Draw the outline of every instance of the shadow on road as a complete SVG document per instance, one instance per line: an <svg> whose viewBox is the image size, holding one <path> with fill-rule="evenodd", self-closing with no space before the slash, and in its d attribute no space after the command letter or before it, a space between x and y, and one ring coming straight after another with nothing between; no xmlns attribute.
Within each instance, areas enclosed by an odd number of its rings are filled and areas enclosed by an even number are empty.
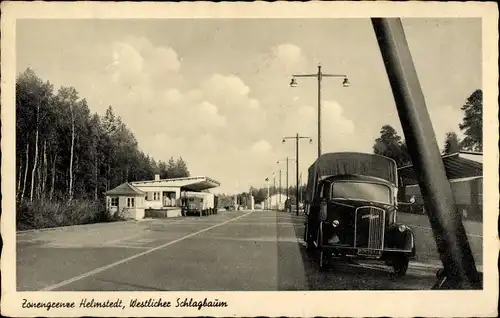
<svg viewBox="0 0 500 318"><path fill-rule="evenodd" d="M135 284L123 282L124 281L119 281L103 279L98 279L99 281L104 283L108 283L114 286L121 286L118 288L115 287L113 291L124 291L122 290L131 291L139 291L137 290L144 291L169 291L163 288L158 288L154 287Z"/></svg>
<svg viewBox="0 0 500 318"><path fill-rule="evenodd" d="M278 290L285 290L429 290L435 282L435 272L428 271L423 273L409 273L404 277L395 277L390 267L378 266L353 265L340 261L335 263L334 269L326 272L320 272L318 264L318 255L307 252L303 243L304 219L287 214L293 226L293 235L299 239L294 242L278 240ZM285 230L278 227L278 235ZM298 276L302 279L297 280Z"/></svg>

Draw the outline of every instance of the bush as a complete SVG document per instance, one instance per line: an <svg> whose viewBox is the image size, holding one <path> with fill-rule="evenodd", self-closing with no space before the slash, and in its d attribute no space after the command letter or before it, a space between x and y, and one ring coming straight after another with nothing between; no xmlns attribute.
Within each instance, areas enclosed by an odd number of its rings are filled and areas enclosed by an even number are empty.
<svg viewBox="0 0 500 318"><path fill-rule="evenodd" d="M16 220L17 230L37 229L64 226L115 221L121 219L109 215L106 211L103 203L98 201L75 199L70 202L66 201L51 201L42 199L31 202L27 200L17 203Z"/></svg>

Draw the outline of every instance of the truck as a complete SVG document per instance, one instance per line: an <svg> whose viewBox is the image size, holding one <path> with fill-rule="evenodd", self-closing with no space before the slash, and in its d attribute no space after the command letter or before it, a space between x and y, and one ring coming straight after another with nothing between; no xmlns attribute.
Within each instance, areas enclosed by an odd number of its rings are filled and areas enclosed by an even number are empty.
<svg viewBox="0 0 500 318"><path fill-rule="evenodd" d="M358 259L384 261L386 265L393 267L396 276L404 276L408 268L409 260L415 258L415 236L408 226L397 222L397 192L398 180L395 160L379 155L353 152L323 154L310 166L306 198L306 217L304 237L308 251L319 251L319 265L321 270L329 269L336 258L351 261Z"/></svg>
<svg viewBox="0 0 500 318"><path fill-rule="evenodd" d="M200 216L210 215L216 213L216 207L217 199L215 195L211 193L203 192L184 192L182 199L182 203L181 207L183 216L187 216L191 215Z"/></svg>

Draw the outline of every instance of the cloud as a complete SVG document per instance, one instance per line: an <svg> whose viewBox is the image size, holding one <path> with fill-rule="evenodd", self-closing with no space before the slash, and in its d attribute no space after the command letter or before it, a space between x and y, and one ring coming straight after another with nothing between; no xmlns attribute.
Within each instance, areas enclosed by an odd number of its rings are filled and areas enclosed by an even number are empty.
<svg viewBox="0 0 500 318"><path fill-rule="evenodd" d="M139 83L144 84L144 83L153 84L173 73L177 73L180 69L181 65L177 54L172 48L163 46L155 47L145 38L129 37L121 41L116 41L111 44L111 54L112 60L105 69L111 74L111 78L114 83L119 83L125 86Z"/></svg>
<svg viewBox="0 0 500 318"><path fill-rule="evenodd" d="M221 191L231 191L237 186L245 190L251 185L263 184L263 179L277 169L276 160L287 157L294 157L293 142L283 146L280 139L286 135L293 135L297 132L316 138L316 107L298 105L299 96L270 89L270 83L282 83L283 89L288 89L289 72L300 68L304 60L303 52L297 45L286 43L271 47L264 53L269 67L261 69L266 72L265 81L260 83L247 82L248 78L233 73L213 72L198 73L195 79L181 64L182 60L173 47L153 45L146 37L127 37L121 40L99 46L99 59L93 67L104 71L86 74L95 86L90 88L92 105L99 104L101 115L107 105L112 105L116 113L134 133L142 150L159 160L182 156L193 175L209 175L222 183ZM339 104L325 102L323 106L325 135L329 123L351 135L353 127L345 117ZM307 168L309 162L314 159L315 146L308 146L301 149L301 171ZM287 97L296 102L288 109L278 107L286 102ZM259 92L254 89L260 85L266 90ZM279 100L285 96L284 103Z"/></svg>
<svg viewBox="0 0 500 318"><path fill-rule="evenodd" d="M145 38L130 38L125 41L114 43L110 48L111 60L107 69L110 85L105 93L114 97L113 103L116 112L136 135L141 148L157 160L166 160L172 156L177 157L182 156L193 175L208 175L218 180L225 185L222 190L230 188L237 182L244 186L253 179L260 180L258 167L274 160L273 146L267 141L256 139L265 131L267 114L262 108L260 100L252 96L250 87L238 76L234 74L210 73L200 78L200 86L183 87L174 81L169 82L164 79L177 76L181 66L177 55L172 48L155 47ZM249 169L241 169L242 165Z"/></svg>
<svg viewBox="0 0 500 318"><path fill-rule="evenodd" d="M272 152L272 147L268 142L264 140L257 141L259 142L254 143L251 149L255 154L265 154L270 152L271 150Z"/></svg>
<svg viewBox="0 0 500 318"><path fill-rule="evenodd" d="M322 104L322 145L325 149L338 149L352 146L352 142L346 137L353 137L355 130L355 125L353 121L345 117L341 105L335 101L324 101ZM311 137L316 143L317 135L317 122L318 120L317 107L305 106L299 106L290 110L281 126L283 133L292 131L296 131L303 135Z"/></svg>
<svg viewBox="0 0 500 318"><path fill-rule="evenodd" d="M178 89L173 88L169 88L171 89L168 89L162 93L162 99L167 103L172 104L176 104L182 101L183 99L183 97L181 93Z"/></svg>
<svg viewBox="0 0 500 318"><path fill-rule="evenodd" d="M275 58L286 66L288 67L298 63L302 56L302 50L296 45L289 43L283 43L285 44L280 44L272 48L272 53Z"/></svg>
<svg viewBox="0 0 500 318"><path fill-rule="evenodd" d="M213 74L205 84L204 88L206 92L225 93L229 93L237 95L247 96L250 90L248 86L244 84L244 83L239 77L232 75Z"/></svg>
<svg viewBox="0 0 500 318"><path fill-rule="evenodd" d="M285 44L281 44L276 46L272 49L273 53L276 57L285 61L293 62L297 62L301 55L301 49L297 46L293 44L287 43Z"/></svg>
<svg viewBox="0 0 500 318"><path fill-rule="evenodd" d="M220 127L225 126L226 122L226 118L220 115L216 106L210 103L205 101L198 105L191 115L194 117L197 116L198 118L198 123L203 125L205 127Z"/></svg>
<svg viewBox="0 0 500 318"><path fill-rule="evenodd" d="M120 82L135 83L141 79L136 76L143 73L145 60L138 51L134 47L126 43L118 42L113 44L112 49L112 61L108 68L109 68L112 73L111 77L114 83Z"/></svg>
<svg viewBox="0 0 500 318"><path fill-rule="evenodd" d="M463 133L459 128L459 123L461 123L464 115L463 111L459 108L448 105L446 105L439 107L429 107L429 113L433 127L439 147L443 150L445 138L447 132L455 132L460 139L464 137Z"/></svg>

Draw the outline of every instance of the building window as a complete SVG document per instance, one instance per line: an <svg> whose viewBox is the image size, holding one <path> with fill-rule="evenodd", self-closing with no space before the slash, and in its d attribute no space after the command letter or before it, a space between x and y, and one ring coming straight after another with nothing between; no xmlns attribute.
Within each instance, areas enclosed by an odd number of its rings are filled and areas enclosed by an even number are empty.
<svg viewBox="0 0 500 318"><path fill-rule="evenodd" d="M160 199L160 192L148 192L146 196L146 200L149 201L159 201Z"/></svg>
<svg viewBox="0 0 500 318"><path fill-rule="evenodd" d="M127 207L129 208L133 208L135 205L135 198L127 198Z"/></svg>
<svg viewBox="0 0 500 318"><path fill-rule="evenodd" d="M112 197L110 202L110 206L113 207L117 207L118 205L118 197Z"/></svg>

